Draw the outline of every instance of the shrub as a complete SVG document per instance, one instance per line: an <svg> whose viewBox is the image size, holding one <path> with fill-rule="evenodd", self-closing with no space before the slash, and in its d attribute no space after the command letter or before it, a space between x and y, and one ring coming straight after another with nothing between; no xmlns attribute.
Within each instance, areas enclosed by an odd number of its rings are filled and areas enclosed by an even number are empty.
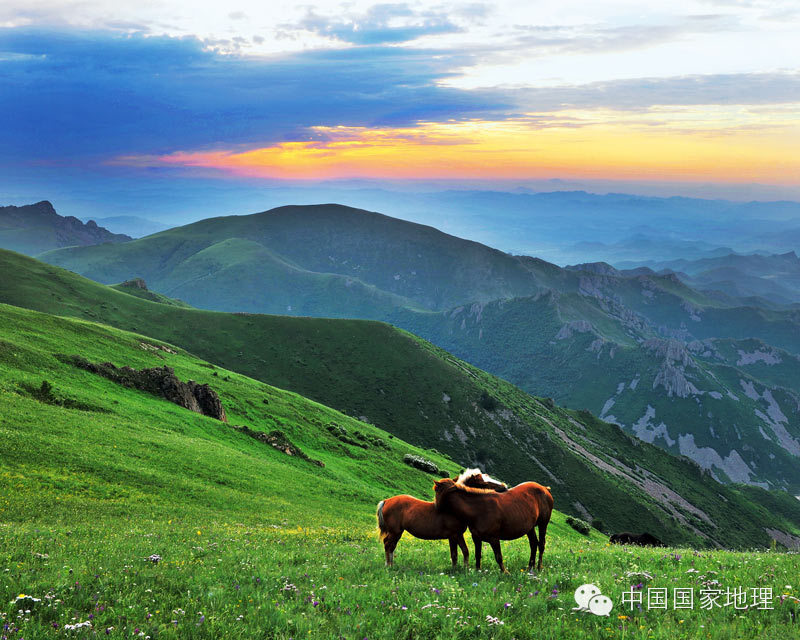
<svg viewBox="0 0 800 640"><path fill-rule="evenodd" d="M594 528L602 533L605 533L605 526L603 521L597 518L593 519L591 524L593 528Z"/></svg>
<svg viewBox="0 0 800 640"><path fill-rule="evenodd" d="M440 477L444 477L447 475L446 471L439 468L434 462L417 455L411 454L404 454L403 462L409 465L431 474L437 475Z"/></svg>
<svg viewBox="0 0 800 640"><path fill-rule="evenodd" d="M570 516L569 515L566 519L567 524L580 533L584 535L588 535L590 531L590 525L585 521L581 519Z"/></svg>
<svg viewBox="0 0 800 640"><path fill-rule="evenodd" d="M497 407L497 403L496 399L484 390L481 394L478 403L481 407L487 411L494 411Z"/></svg>
<svg viewBox="0 0 800 640"><path fill-rule="evenodd" d="M25 382L18 383L20 388L17 392L30 397L45 404L60 406L65 408L104 413L108 413L110 411L102 407L70 398L61 396L56 394L56 390L50 382L46 380L42 380L40 386Z"/></svg>

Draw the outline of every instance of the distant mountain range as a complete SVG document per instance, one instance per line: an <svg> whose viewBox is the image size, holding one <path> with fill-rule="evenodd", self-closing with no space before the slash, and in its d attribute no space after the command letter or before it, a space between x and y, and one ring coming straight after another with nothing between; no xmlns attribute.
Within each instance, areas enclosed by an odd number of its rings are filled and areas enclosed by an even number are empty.
<svg viewBox="0 0 800 640"><path fill-rule="evenodd" d="M709 295L689 287L674 274L658 275L647 270L620 272L607 265L590 264L568 269L531 257L512 255L420 225L338 205L288 206L253 215L213 218L123 244L68 248L43 254L42 259L107 284L143 276L152 290L206 309L259 313L386 319L537 395L549 396L576 409L584 408L659 446L691 458L719 479L784 488L800 494L800 358L800 311L747 304L732 296Z"/></svg>
<svg viewBox="0 0 800 640"><path fill-rule="evenodd" d="M707 292L717 291L736 298L761 298L780 305L790 305L800 303L800 260L794 250L783 254L767 255L741 255L731 253L693 260L684 259L665 261L645 261L639 264L659 272L674 272L681 280L694 288ZM624 267L634 266L628 262L617 266Z"/></svg>
<svg viewBox="0 0 800 640"><path fill-rule="evenodd" d="M125 242L132 238L122 234L115 234L91 221L84 223L74 217L65 217L58 215L50 202L42 201L31 205L0 207L0 246L29 255L33 255L53 249L70 246Z"/></svg>

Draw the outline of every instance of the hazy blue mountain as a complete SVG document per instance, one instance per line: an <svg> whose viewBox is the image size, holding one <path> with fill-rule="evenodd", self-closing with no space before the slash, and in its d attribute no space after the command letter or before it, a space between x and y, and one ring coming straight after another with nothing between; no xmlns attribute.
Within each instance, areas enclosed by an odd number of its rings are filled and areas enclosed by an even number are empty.
<svg viewBox="0 0 800 640"><path fill-rule="evenodd" d="M65 217L58 215L50 202L42 201L34 204L22 206L0 206L0 247L30 255L34 255L52 249L77 245L90 245L104 243L119 243L132 239L126 235L115 234L91 221L85 224L75 217Z"/></svg>
<svg viewBox="0 0 800 640"><path fill-rule="evenodd" d="M781 305L786 305L800 302L800 260L794 250L783 254L763 255L744 255L732 254L695 260L649 261L643 263L644 266L657 271L673 271L682 280L694 288L705 291L718 291L735 298L746 298L759 297Z"/></svg>

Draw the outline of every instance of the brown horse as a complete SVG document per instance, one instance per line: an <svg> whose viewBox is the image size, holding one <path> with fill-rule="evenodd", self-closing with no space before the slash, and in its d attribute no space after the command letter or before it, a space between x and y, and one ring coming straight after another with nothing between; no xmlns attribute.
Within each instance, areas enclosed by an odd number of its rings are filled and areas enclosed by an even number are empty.
<svg viewBox="0 0 800 640"><path fill-rule="evenodd" d="M384 545L387 567L393 565L394 551L404 531L418 538L430 540L449 539L451 561L454 569L457 565L459 547L462 552L465 566L468 566L469 552L463 535L467 526L456 517L436 510L435 503L421 500L408 495L399 495L380 502L377 508L377 517L380 537ZM467 486L482 488L489 491L506 491L506 485L495 480L475 469L468 469L459 476L459 480Z"/></svg>
<svg viewBox="0 0 800 640"><path fill-rule="evenodd" d="M478 489L461 485L449 478L434 483L436 509L444 515L454 516L469 527L475 544L476 569L480 569L482 545L483 540L490 544L501 571L508 572L503 562L500 540L511 540L527 535L530 543L531 554L528 566L529 572L535 564L537 545L539 552L538 571L542 568L546 531L553 510L553 499L549 488L533 482L523 483L502 493L484 489ZM538 526L538 540L535 530Z"/></svg>

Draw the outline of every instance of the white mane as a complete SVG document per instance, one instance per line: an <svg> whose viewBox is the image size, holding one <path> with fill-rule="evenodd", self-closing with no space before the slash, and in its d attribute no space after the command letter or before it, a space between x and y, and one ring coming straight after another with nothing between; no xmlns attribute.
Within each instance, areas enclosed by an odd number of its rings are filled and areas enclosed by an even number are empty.
<svg viewBox="0 0 800 640"><path fill-rule="evenodd" d="M493 482L500 485L506 485L503 483L482 472L479 468L471 468L463 471L459 476L456 481L458 484L462 484L468 479L476 475L481 477L484 482Z"/></svg>

